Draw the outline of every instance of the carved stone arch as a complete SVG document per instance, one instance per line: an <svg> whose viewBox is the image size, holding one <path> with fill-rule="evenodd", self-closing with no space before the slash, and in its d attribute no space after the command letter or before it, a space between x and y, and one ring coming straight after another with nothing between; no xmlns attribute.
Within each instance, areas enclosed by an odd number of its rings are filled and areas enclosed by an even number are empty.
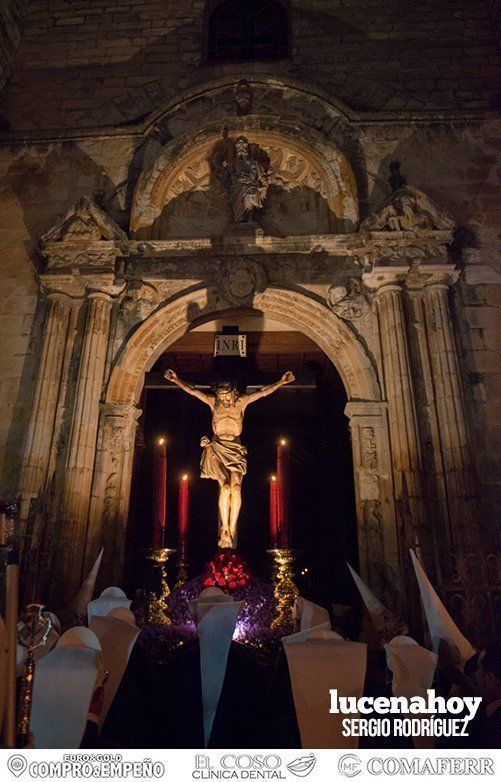
<svg viewBox="0 0 501 782"><path fill-rule="evenodd" d="M224 110L224 95L226 91L234 103L234 86L243 76L257 96L263 93L269 101L281 98L289 103L289 117L295 108L294 104L304 98L305 103L301 108L304 123L307 127L322 113L326 116L343 120L355 121L361 116L339 97L329 93L316 83L293 78L289 76L263 72L249 75L247 65L241 71L237 62L230 75L201 83L197 80L196 84L179 92L169 99L160 103L156 109L148 115L141 128L143 134L148 135L160 127L168 128L172 136L175 135L171 129L170 122L189 111L192 105L204 98L212 99ZM267 114L278 114L276 106L274 111L266 111Z"/></svg>
<svg viewBox="0 0 501 782"><path fill-rule="evenodd" d="M269 181L268 200L273 187L285 195L291 192L317 194L319 207L323 206L326 212L321 225L296 233L347 233L357 229L359 216L357 186L352 168L348 160L338 147L310 129L302 128L269 118L254 122L252 129L246 129L239 117L227 120L230 143L234 137L244 133L251 145L265 153L269 162ZM177 228L166 228L161 215L169 214L170 218L178 201L182 204L183 219L191 227L200 223L201 235L212 235L210 214L218 219L228 200L217 174L223 160L225 143L221 135L220 123L197 134L186 134L166 144L161 150L153 165L140 175L133 195L130 222L131 233L137 238L146 239L171 238L165 234ZM206 194L206 212L195 207L195 215L186 215L189 199L200 198L202 193ZM207 219L206 234L203 225L203 218Z"/></svg>
<svg viewBox="0 0 501 782"><path fill-rule="evenodd" d="M282 288L269 287L262 293L255 296L253 306L257 311L268 313L303 332L319 345L339 371L349 399L381 401L381 392L378 378L371 359L353 330L319 301L303 293ZM201 287L170 301L147 318L126 342L111 372L106 393L106 403L114 405L130 405L138 401L145 374L166 349L192 327L195 321L212 313L217 314L231 306L222 300L215 289Z"/></svg>
<svg viewBox="0 0 501 782"><path fill-rule="evenodd" d="M336 367L343 381L349 401L345 412L349 419L353 452L355 490L362 572L379 594L386 595L388 581L382 580L385 569L398 574L399 559L388 433L387 404L383 399L378 376L371 357L351 326L329 310L327 306L306 292L270 286L263 292L254 294L252 306L255 311L269 314L309 336L326 354ZM92 495L89 532L86 554L86 567L92 563L96 551L107 541L107 554L103 567L109 579L120 580L122 572L132 472L132 449L110 448L110 438L116 433L119 442L133 442L137 406L146 373L165 350L191 328L231 307L215 288L205 286L192 289L167 302L152 314L129 336L112 368L101 413L99 441Z"/></svg>

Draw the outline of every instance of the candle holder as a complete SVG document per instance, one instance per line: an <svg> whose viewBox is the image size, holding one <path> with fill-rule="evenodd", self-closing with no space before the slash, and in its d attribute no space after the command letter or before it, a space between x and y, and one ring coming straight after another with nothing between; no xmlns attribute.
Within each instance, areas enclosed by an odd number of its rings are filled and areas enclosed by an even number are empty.
<svg viewBox="0 0 501 782"><path fill-rule="evenodd" d="M298 590L293 580L294 570L293 566L297 556L297 551L286 548L277 548L266 551L274 560L274 571L273 575L274 585L274 596L276 600L278 616L272 621L271 628L274 630L279 630L286 634L293 629L293 612L295 599L299 596Z"/></svg>
<svg viewBox="0 0 501 782"><path fill-rule="evenodd" d="M167 580L167 562L170 556L177 551L175 549L155 547L147 550L147 558L152 564L151 572L147 576L144 589L145 599L145 622L148 624L159 624L170 625L172 620L164 614L167 608L167 599L170 594L170 590Z"/></svg>
<svg viewBox="0 0 501 782"><path fill-rule="evenodd" d="M180 587L187 583L188 579L188 567L189 561L184 550L182 548L180 555L178 559L177 568L177 578L174 589Z"/></svg>
<svg viewBox="0 0 501 782"><path fill-rule="evenodd" d="M28 741L30 719L33 695L33 687L35 671L34 652L46 643L52 624L49 613L43 611L44 606L40 604L29 604L23 616L24 624L18 635L19 643L27 650L27 656L23 668L19 701L16 748L24 748Z"/></svg>

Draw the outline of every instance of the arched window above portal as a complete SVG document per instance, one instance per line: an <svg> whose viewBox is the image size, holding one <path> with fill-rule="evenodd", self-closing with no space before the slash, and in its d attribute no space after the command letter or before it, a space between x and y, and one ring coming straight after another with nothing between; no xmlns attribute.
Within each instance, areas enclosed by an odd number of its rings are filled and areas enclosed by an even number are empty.
<svg viewBox="0 0 501 782"><path fill-rule="evenodd" d="M206 17L206 61L211 63L222 62L243 62L279 60L289 56L289 0L213 0L207 4Z"/></svg>

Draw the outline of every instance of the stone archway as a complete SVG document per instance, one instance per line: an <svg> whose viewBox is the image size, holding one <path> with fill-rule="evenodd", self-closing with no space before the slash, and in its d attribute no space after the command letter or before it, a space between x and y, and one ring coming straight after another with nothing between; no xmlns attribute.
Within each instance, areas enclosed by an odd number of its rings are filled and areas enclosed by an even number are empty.
<svg viewBox="0 0 501 782"><path fill-rule="evenodd" d="M362 570L373 585L383 588L382 564L398 572L399 560L391 470L386 403L382 399L377 373L363 344L349 325L311 295L283 288L270 288L254 297L253 309L269 314L303 332L319 345L336 367L344 383L349 401L346 410L350 423L354 465L359 544ZM108 553L107 575L119 580L121 576L131 480L135 422L138 416L137 404L144 381L144 376L164 350L202 318L216 316L229 307L214 289L201 286L166 303L143 322L125 343L112 369L102 407L86 554L87 566L103 543Z"/></svg>
<svg viewBox="0 0 501 782"><path fill-rule="evenodd" d="M302 331L321 347L337 368L343 380L350 400L381 401L381 391L375 368L361 342L349 326L318 300L304 293L283 288L268 287L266 291L254 297L253 308L261 312L270 314ZM144 373L153 365L160 354L186 331L197 318L212 314L216 315L230 306L222 300L215 289L203 287L195 289L176 298L165 304L155 312L130 336L116 360L108 383L105 398L107 405L130 405L137 402L141 390Z"/></svg>

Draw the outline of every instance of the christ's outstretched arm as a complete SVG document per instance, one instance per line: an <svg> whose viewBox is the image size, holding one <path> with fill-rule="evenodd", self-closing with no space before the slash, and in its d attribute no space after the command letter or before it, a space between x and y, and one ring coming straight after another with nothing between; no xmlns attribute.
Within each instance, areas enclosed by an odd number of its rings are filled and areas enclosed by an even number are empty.
<svg viewBox="0 0 501 782"><path fill-rule="evenodd" d="M172 369L168 369L164 375L166 379L175 384L185 392L193 396L213 408L214 406L214 399L213 395L207 394L197 389L189 384L182 381Z"/></svg>
<svg viewBox="0 0 501 782"><path fill-rule="evenodd" d="M244 399L246 405L263 398L273 393L283 386L294 382L295 378L294 374L290 371L286 371L280 380L273 384L267 386L263 386L260 390L247 395Z"/></svg>

